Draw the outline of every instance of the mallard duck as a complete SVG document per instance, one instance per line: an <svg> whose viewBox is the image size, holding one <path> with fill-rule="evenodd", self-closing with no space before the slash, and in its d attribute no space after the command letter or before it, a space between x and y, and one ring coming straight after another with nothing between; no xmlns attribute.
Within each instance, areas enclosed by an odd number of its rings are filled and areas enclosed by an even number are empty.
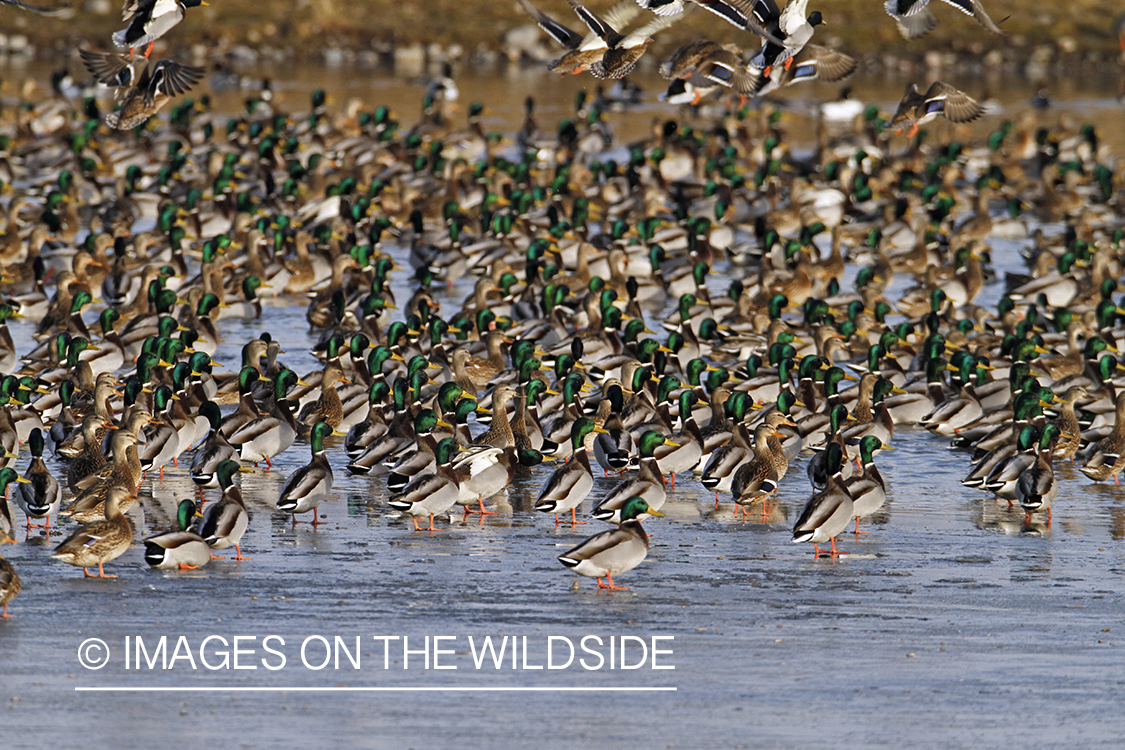
<svg viewBox="0 0 1125 750"><path fill-rule="evenodd" d="M96 474L92 475L92 482L74 497L70 505L58 514L80 522L92 522L104 519L106 501L111 490L115 487L123 486L135 491L140 479L138 471L135 480L133 468L130 464L130 448L135 456L136 434L126 429L119 429L112 435L113 462ZM121 498L120 509L123 514L136 500L134 495L128 494Z"/></svg>
<svg viewBox="0 0 1125 750"><path fill-rule="evenodd" d="M159 419L152 420L143 430L143 447L137 449L142 470L146 472L159 470L161 479L163 476L163 468L177 457L181 451L178 431L172 417L172 406L178 399L170 386L160 385L153 393L153 403L154 413Z"/></svg>
<svg viewBox="0 0 1125 750"><path fill-rule="evenodd" d="M582 575L597 578L597 587L612 590L623 590L628 587L615 586L611 575L629 571L641 563L648 554L649 540L640 523L641 515L664 516L661 512L650 509L642 497L631 497L625 501L621 509L621 521L617 528L601 532L590 537L558 557L563 565ZM607 584L602 583L603 576L608 580Z"/></svg>
<svg viewBox="0 0 1125 750"><path fill-rule="evenodd" d="M744 518L749 506L760 501L764 505L770 495L777 489L779 480L768 440L772 436L780 436L779 432L770 424L760 424L754 432L753 454L748 461L739 467L731 482L731 493Z"/></svg>
<svg viewBox="0 0 1125 750"><path fill-rule="evenodd" d="M712 452L705 466L700 481L704 487L715 492L717 505L718 507L719 493L729 493L736 473L743 463L748 460L752 453L751 442L747 427L742 421L732 424L732 439Z"/></svg>
<svg viewBox="0 0 1125 750"><path fill-rule="evenodd" d="M901 35L909 40L925 35L937 25L937 19L927 7L931 0L886 0L885 11L894 19ZM1004 33L988 16L979 0L945 0L948 4L973 17L986 29L994 34L1003 35Z"/></svg>
<svg viewBox="0 0 1125 750"><path fill-rule="evenodd" d="M1061 433L1056 425L1048 424L1043 428L1039 442L1036 447L1036 458L1034 463L1021 473L1015 487L1015 497L1026 514L1026 523L1030 524L1032 513L1046 512L1049 526L1051 518L1051 507L1058 492L1058 486L1053 469L1053 458L1054 444Z"/></svg>
<svg viewBox="0 0 1125 750"><path fill-rule="evenodd" d="M144 559L152 568L190 570L206 566L211 560L210 548L202 536L192 529L193 518L198 515L194 501L186 499L179 503L177 510L177 529L144 539L145 552Z"/></svg>
<svg viewBox="0 0 1125 750"><path fill-rule="evenodd" d="M1075 402L1089 398L1089 394L1083 386L1070 386L1060 399L1062 403L1058 416L1050 423L1057 426L1060 433L1053 452L1053 457L1072 460L1081 445L1081 426L1075 412Z"/></svg>
<svg viewBox="0 0 1125 750"><path fill-rule="evenodd" d="M0 618L9 618L8 603L20 593L22 586L20 578L14 566L0 554L0 604L4 605ZM15 543L14 539L3 533L0 537L0 546L6 543Z"/></svg>
<svg viewBox="0 0 1125 750"><path fill-rule="evenodd" d="M828 458L829 464L835 468L826 488L813 496L807 501L794 526L792 539L793 543L812 542L817 556L827 554L833 557L844 554L835 547L835 537L845 530L853 517L854 506L853 501L844 484L842 469L845 464L841 447L833 442L825 449L831 452ZM822 553L817 545L825 541L831 542L831 551Z"/></svg>
<svg viewBox="0 0 1125 750"><path fill-rule="evenodd" d="M236 556L234 560L243 561L252 559L241 555L240 542L248 526L250 518L239 489L234 483L234 476L241 471L239 464L233 460L225 460L217 466L215 472L218 484L222 489L222 495L219 501L205 510L196 530L212 549L226 549L233 545L236 549ZM222 559L215 556L212 551L210 559Z"/></svg>
<svg viewBox="0 0 1125 750"><path fill-rule="evenodd" d="M194 453L188 474L194 483L201 488L218 486L216 471L221 462L237 458L238 453L223 435L220 429L222 417L219 407L213 401L205 401L198 407L198 413L209 421L211 430L206 439Z"/></svg>
<svg viewBox="0 0 1125 750"><path fill-rule="evenodd" d="M23 478L27 482L18 484L15 499L25 514L28 529L39 525L31 523L31 519L44 519L43 528L47 529L50 525L50 515L59 509L61 502L61 489L58 482L47 468L42 456L45 442L41 431L35 428L29 437L29 442L32 458ZM3 470L0 470L0 479L3 479Z"/></svg>
<svg viewBox="0 0 1125 750"><path fill-rule="evenodd" d="M296 514L313 511L312 523L314 527L319 524L315 508L330 494L333 483L333 475L331 466L326 457L323 443L325 438L331 435L342 435L334 430L327 422L320 422L313 426L309 436L312 457L309 463L293 472L287 479L275 508L293 514L293 525L297 523Z"/></svg>
<svg viewBox="0 0 1125 750"><path fill-rule="evenodd" d="M804 81L817 80L828 82L836 82L845 79L854 72L858 64L856 58L822 46L813 44L806 44L804 48L792 58L792 64L783 68L777 79L778 88ZM826 119L832 119L832 112L825 103L821 108Z"/></svg>
<svg viewBox="0 0 1125 750"><path fill-rule="evenodd" d="M628 499L635 496L642 497L650 509L658 510L665 504L666 496L663 474L654 454L657 447L669 442L660 431L651 430L642 435L639 442L641 458L637 476L618 483L610 492L595 504L591 514L594 518L614 523L621 523L621 510Z"/></svg>
<svg viewBox="0 0 1125 750"><path fill-rule="evenodd" d="M844 485L853 503L853 516L856 522L855 533L867 533L859 531L859 520L876 512L884 505L886 497L885 483L878 469L874 463L874 453L880 449L891 449L891 446L885 445L876 435L866 435L859 440L859 452L863 472L846 480Z"/></svg>
<svg viewBox="0 0 1125 750"><path fill-rule="evenodd" d="M150 55L156 41L182 21L188 8L207 6L206 0L126 0L123 12L123 20L128 21L128 26L124 29L114 33L112 37L113 42L119 49L128 49L131 59L135 47L148 44L143 56L146 60Z"/></svg>
<svg viewBox="0 0 1125 750"><path fill-rule="evenodd" d="M768 77L774 65L783 65L786 69L792 66L791 59L804 48L814 35L814 27L823 23L823 16L819 11L815 11L806 18L807 0L790 0L780 12L767 19L763 19L763 26L778 38L781 43L766 41L761 48L751 59L749 65L763 71L763 75Z"/></svg>
<svg viewBox="0 0 1125 750"><path fill-rule="evenodd" d="M507 413L508 403L519 396L511 386L501 385L494 390L492 397L492 423L487 431L473 441L474 445L481 446L490 446L500 448L512 447L516 444Z"/></svg>
<svg viewBox="0 0 1125 750"><path fill-rule="evenodd" d="M301 411L297 420L310 427L322 421L327 423L334 430L340 426L343 420L343 406L338 390L338 385L351 383L345 378L343 370L337 362L332 361L325 366L321 381L321 389L320 394L316 401L305 406Z"/></svg>
<svg viewBox="0 0 1125 750"><path fill-rule="evenodd" d="M104 120L107 126L114 129L129 130L141 124L153 116L173 98L189 91L202 77L204 72L201 68L185 65L169 59L163 59L152 65L147 65L140 74L124 74L124 69L133 65L130 59L113 53L97 53L85 51L83 61L88 69L102 82L111 84L120 80L129 80L131 84L122 92L118 91L121 101L121 109L106 114Z"/></svg>
<svg viewBox="0 0 1125 750"><path fill-rule="evenodd" d="M593 477L587 450L587 437L605 430L596 426L593 420L588 417L580 417L571 426L571 446L573 451L567 463L555 470L541 489L534 506L537 511L555 514L556 524L560 522L558 514L570 510L572 514L572 526L584 523L576 521L576 509L587 496L593 486Z"/></svg>
<svg viewBox="0 0 1125 750"><path fill-rule="evenodd" d="M346 452L349 458L353 460L363 453L365 449L388 432L388 426L383 411L383 407L390 390L386 383L380 380L374 382L371 386L368 393L368 413L364 420L355 424L349 429L344 442Z"/></svg>
<svg viewBox="0 0 1125 750"><path fill-rule="evenodd" d="M606 47L600 59L590 64L589 70L595 77L603 79L620 79L632 72L640 58L653 42L652 35L680 20L677 16L659 16L626 35L622 35L608 23L576 0L568 0L568 2L588 28L604 42Z"/></svg>
<svg viewBox="0 0 1125 750"><path fill-rule="evenodd" d="M433 473L422 474L409 482L403 492L392 497L387 503L393 508L410 514L413 518L415 532L423 529L418 526L418 517L428 516L430 523L428 531L436 530L433 524L435 515L449 511L456 505L459 495L459 480L452 466L453 459L460 447L453 438L445 438L438 443L435 452L437 470Z"/></svg>
<svg viewBox="0 0 1125 750"><path fill-rule="evenodd" d="M608 476L609 471L620 472L627 468L631 460L633 449L633 441L631 433L625 428L621 419L621 405L619 405L602 425L606 432L597 434L594 441L593 449L596 460ZM611 402L606 398L605 403Z"/></svg>
<svg viewBox="0 0 1125 750"><path fill-rule="evenodd" d="M562 74L577 74L583 72L588 66L601 59L607 47L606 42L592 30L584 37L536 8L527 0L520 0L522 8L538 25L560 44L567 48L568 52L562 58L550 62L547 69ZM605 20L616 28L621 28L635 17L639 11L637 4L631 0L622 0L606 13Z"/></svg>
<svg viewBox="0 0 1125 750"><path fill-rule="evenodd" d="M296 439L298 428L286 395L289 389L300 381L292 370L283 370L274 380L274 403L270 414L253 419L229 436L229 442L238 448L242 460L256 464L264 460L272 468L271 459L288 449Z"/></svg>
<svg viewBox="0 0 1125 750"><path fill-rule="evenodd" d="M675 488L675 476L680 473L703 468L698 465L703 455L704 443L703 437L695 419L691 415L691 406L696 396L690 391L684 391L679 398L682 423L682 429L670 436L668 445L657 449L656 456L662 471L671 476L671 487Z"/></svg>
<svg viewBox="0 0 1125 750"><path fill-rule="evenodd" d="M995 498L1009 500L1009 506L1015 498L1015 488L1022 473L1033 465L1036 459L1035 450L1040 433L1036 427L1029 424L1020 429L1016 441L1015 450L1011 452L1004 451L999 455L1004 456L997 461L980 486L983 490L994 493Z"/></svg>
<svg viewBox="0 0 1125 750"><path fill-rule="evenodd" d="M107 490L104 505L104 519L86 524L56 547L51 557L60 561L83 568L85 577L94 577L87 569L97 563L100 578L113 578L118 576L105 574L103 565L123 554L131 546L133 529L120 507L133 495L129 487L115 485Z"/></svg>
<svg viewBox="0 0 1125 750"><path fill-rule="evenodd" d="M911 129L906 135L911 138L915 136L920 125L942 115L952 122L957 123L969 122L978 118L983 114L984 109L975 99L949 85L936 80L923 95L919 92L916 84L912 83L907 86L906 91L893 116L885 125L885 129L895 129L899 134L908 123Z"/></svg>
<svg viewBox="0 0 1125 750"><path fill-rule="evenodd" d="M1089 446L1084 454L1085 462L1079 470L1088 477L1097 482L1104 481L1112 476L1116 484L1121 484L1118 475L1125 466L1125 391L1117 395L1115 403L1115 423L1109 435Z"/></svg>

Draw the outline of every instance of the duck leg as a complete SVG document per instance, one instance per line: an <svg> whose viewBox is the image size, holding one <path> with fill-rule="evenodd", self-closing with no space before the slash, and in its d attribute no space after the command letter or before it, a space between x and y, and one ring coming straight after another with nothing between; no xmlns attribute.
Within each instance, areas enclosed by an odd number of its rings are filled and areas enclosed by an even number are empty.
<svg viewBox="0 0 1125 750"><path fill-rule="evenodd" d="M250 560L253 558L246 557L241 555L240 546L239 544L236 544L236 556L234 560Z"/></svg>
<svg viewBox="0 0 1125 750"><path fill-rule="evenodd" d="M99 570L99 575L96 577L103 578L116 578L119 577L115 574L108 574L108 575L104 573L103 564L100 560L98 564Z"/></svg>
<svg viewBox="0 0 1125 750"><path fill-rule="evenodd" d="M603 584L600 578L598 579L598 589L617 590L626 590L629 588L617 586L613 583L612 575L607 572L606 577L608 584Z"/></svg>
<svg viewBox="0 0 1125 750"><path fill-rule="evenodd" d="M155 40L149 41L149 43L144 53L143 57L147 60L150 56L154 48Z"/></svg>
<svg viewBox="0 0 1125 750"><path fill-rule="evenodd" d="M582 525L586 524L586 521L580 521L582 522L577 521L576 516L576 508L572 508L572 521L571 523L572 527L577 525Z"/></svg>
<svg viewBox="0 0 1125 750"><path fill-rule="evenodd" d="M178 569L182 571L187 570L195 570L199 569L199 566L195 566L184 563L179 563Z"/></svg>
<svg viewBox="0 0 1125 750"><path fill-rule="evenodd" d="M861 534L867 534L871 532L866 531L861 531L859 528L859 519L860 518L856 517L855 522L856 522L855 527L854 534L858 535Z"/></svg>

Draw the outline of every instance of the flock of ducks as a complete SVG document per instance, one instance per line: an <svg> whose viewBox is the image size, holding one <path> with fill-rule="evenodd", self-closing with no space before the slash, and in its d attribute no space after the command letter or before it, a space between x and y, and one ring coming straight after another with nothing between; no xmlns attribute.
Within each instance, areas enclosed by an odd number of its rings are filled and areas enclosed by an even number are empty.
<svg viewBox="0 0 1125 750"><path fill-rule="evenodd" d="M488 500L523 475L543 479L533 508L575 528L597 472L618 479L589 515L612 525L558 557L562 564L608 589L649 552L641 521L659 516L677 479L692 478L745 519L773 520L773 496L801 457L812 491L790 534L822 555L837 556L836 537L883 507L887 489L875 461L902 425L919 425L972 456L966 481L1039 524L1060 493L1052 462L1080 457L1087 477L1116 482L1125 463L1125 393L1118 375L1125 309L1114 299L1122 273L1121 171L1091 125L1076 131L1000 123L980 142L915 131L938 114L958 123L981 115L978 103L937 82L921 93L914 87L887 119L873 105L834 132L823 119L815 149L796 151L775 108L724 107L703 127L659 121L650 136L617 149L600 102L586 99L555 127L539 129L531 100L514 143L484 129L475 103L463 128L450 119L442 95L428 91L419 120L407 126L387 107L331 112L320 90L306 112L286 112L262 97L233 117L189 101L173 109L168 123L116 135L100 128L97 100L28 102L4 129L0 176L9 195L0 253L0 390L0 492L12 488L27 529L63 518L79 524L51 557L99 574L134 543L128 512L146 475L177 465L199 486L199 498L179 502L176 528L143 540L145 562L161 569L198 569L241 541L252 520L235 480L240 471L292 450L309 451L309 461L287 477L274 508L314 523L341 467L391 491L389 505L426 531L451 511L489 515ZM301 376L284 365L279 340L268 332L243 344L239 366L224 374L213 358L226 321L267 323L262 297L304 298L319 369ZM766 40L748 64L764 79L808 62L803 0L781 14L754 14L744 3L700 3ZM574 69L614 74L640 45L571 0L602 46ZM186 69L158 64L134 80L130 56L113 85L171 91ZM1021 240L1029 272L996 279L991 240ZM21 586L12 564L0 557L0 601L5 607ZM33 330L38 347L17 353L8 323ZM715 68L735 52L710 48L693 65ZM1006 290L995 308L976 303L990 280ZM451 300L445 285L475 277L469 297ZM645 0L659 18L675 17L682 5ZM94 76L104 82L110 58L86 56ZM145 34L114 41L132 46L168 29L156 23ZM19 525L2 502L0 539ZM42 458L48 449L68 466L53 476ZM25 449L32 456L21 476L14 468ZM568 35L572 53L591 43ZM904 141L886 132L913 126ZM557 25L524 3L545 27Z"/></svg>

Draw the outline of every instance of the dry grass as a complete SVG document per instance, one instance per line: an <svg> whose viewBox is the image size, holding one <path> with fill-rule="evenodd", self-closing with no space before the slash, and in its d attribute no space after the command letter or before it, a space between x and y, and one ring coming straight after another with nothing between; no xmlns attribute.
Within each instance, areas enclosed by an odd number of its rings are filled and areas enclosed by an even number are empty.
<svg viewBox="0 0 1125 750"><path fill-rule="evenodd" d="M186 21L166 39L174 45L236 43L295 48L301 56L315 56L317 50L329 45L362 48L417 42L442 44L459 43L469 50L482 44L497 49L506 30L529 22L513 0L273 0L212 0L210 7L190 10ZM917 56L931 50L987 51L997 44L1024 50L1065 37L1071 39L1079 50L1111 52L1118 47L1111 28L1122 8L1118 0L1068 0L1064 2L1017 0L986 0L985 4L995 21L1010 16L1002 25L1010 33L1007 39L995 40L967 17L937 0L931 6L942 23L924 40L909 42L900 39L880 0L813 0L810 7L822 9L827 23L817 37L852 53L890 51ZM25 33L40 50L63 50L78 44L104 44L112 31L121 27L116 0L112 0L113 12L101 15L77 9L72 19L42 19L9 7L0 9L0 33ZM662 36L662 46L672 46L691 37L707 35L722 41L747 41L747 36L700 9ZM570 26L581 27L563 0L535 0L542 8ZM594 10L606 9L613 0L588 0Z"/></svg>

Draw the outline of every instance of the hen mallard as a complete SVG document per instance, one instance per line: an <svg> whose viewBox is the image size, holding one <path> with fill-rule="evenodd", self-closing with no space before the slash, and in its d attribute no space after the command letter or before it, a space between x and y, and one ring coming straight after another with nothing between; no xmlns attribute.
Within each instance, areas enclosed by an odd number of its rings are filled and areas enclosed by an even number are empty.
<svg viewBox="0 0 1125 750"><path fill-rule="evenodd" d="M351 383L345 378L343 370L338 363L332 361L325 366L321 380L321 391L319 396L313 403L306 405L301 411L297 420L311 427L319 422L325 422L334 430L341 425L344 415L342 402L338 390L338 385Z"/></svg>
<svg viewBox="0 0 1125 750"><path fill-rule="evenodd" d="M769 445L769 437L781 435L774 427L768 424L760 424L755 431L753 441L753 454L749 461L741 465L734 476L731 485L731 493L744 518L747 508L754 503L762 502L764 506L769 496L777 489L779 480L774 463L774 457Z"/></svg>
<svg viewBox="0 0 1125 750"><path fill-rule="evenodd" d="M12 616L8 614L8 603L20 593L22 586L19 575L14 566L0 554L0 602L3 606L3 610L0 614L0 618L8 618ZM0 536L0 546L6 543L15 543L14 539L10 538L6 533Z"/></svg>
<svg viewBox="0 0 1125 750"><path fill-rule="evenodd" d="M120 512L124 513L136 500L134 493L138 484L130 465L129 449L134 448L138 436L126 429L119 429L112 436L113 460L103 475L94 475L97 479L78 494L67 508L60 511L59 515L81 522L92 522L104 519L106 500L114 487L127 487L130 491L120 498Z"/></svg>
<svg viewBox="0 0 1125 750"><path fill-rule="evenodd" d="M628 587L615 586L612 577L614 573L620 574L636 567L646 558L649 547L648 535L641 526L640 519L645 513L651 516L664 516L661 512L650 509L645 501L638 496L627 499L621 509L621 522L617 528L601 532L590 537L558 557L563 565L581 575L597 578L597 587L612 590L623 590ZM608 584L602 584L602 577L607 578Z"/></svg>
<svg viewBox="0 0 1125 750"><path fill-rule="evenodd" d="M124 504L132 495L130 488L116 485L107 490L104 506L104 519L86 524L56 547L51 557L60 561L83 568L84 577L114 578L118 576L105 574L103 565L125 553L131 545L133 528L121 509ZM96 564L100 573L95 577L89 573L88 568Z"/></svg>
<svg viewBox="0 0 1125 750"><path fill-rule="evenodd" d="M906 135L911 138L915 136L920 125L936 118L940 115L955 123L965 123L979 118L985 109L974 99L958 89L939 81L934 81L924 94L919 92L916 84L912 83L908 85L895 113L884 127L888 129L895 129L899 134L908 124L910 128Z"/></svg>
<svg viewBox="0 0 1125 750"><path fill-rule="evenodd" d="M198 515L194 501L186 499L179 503L177 510L177 526L175 530L144 539L145 552L144 559L152 568L187 570L196 569L208 565L211 559L210 548L202 536L192 529L193 518Z"/></svg>

